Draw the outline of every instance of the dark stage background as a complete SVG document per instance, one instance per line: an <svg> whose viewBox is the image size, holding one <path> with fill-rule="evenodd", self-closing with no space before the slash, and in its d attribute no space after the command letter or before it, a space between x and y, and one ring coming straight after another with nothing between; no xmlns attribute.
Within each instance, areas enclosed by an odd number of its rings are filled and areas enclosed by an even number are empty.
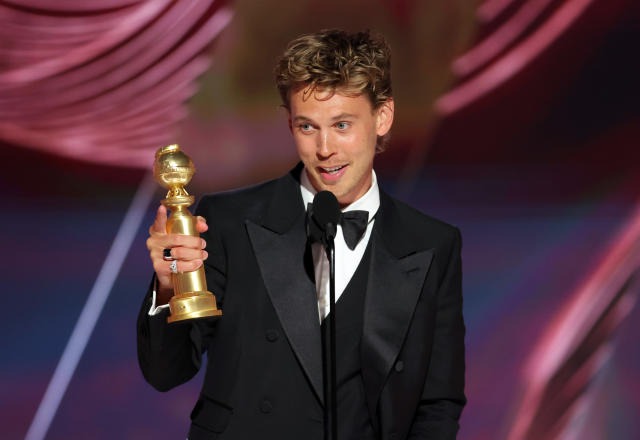
<svg viewBox="0 0 640 440"><path fill-rule="evenodd" d="M7 439L103 439L184 438L201 378L162 395L145 383L138 369L135 350L135 318L151 275L145 246L146 232L163 193L148 175L156 147L179 141L199 169L189 189L197 195L261 181L287 171L297 161L270 73L275 58L292 36L326 27L369 28L384 33L392 44L397 120L390 149L375 159L380 182L390 193L462 229L467 359L467 406L462 416L460 439L640 439L640 354L635 336L640 334L640 312L636 304L640 263L639 86L640 7L634 0L336 1L257 2L104 0L82 1L0 0L0 159L4 165L0 180L6 198L0 224L2 232L3 317L0 338L0 437Z"/></svg>

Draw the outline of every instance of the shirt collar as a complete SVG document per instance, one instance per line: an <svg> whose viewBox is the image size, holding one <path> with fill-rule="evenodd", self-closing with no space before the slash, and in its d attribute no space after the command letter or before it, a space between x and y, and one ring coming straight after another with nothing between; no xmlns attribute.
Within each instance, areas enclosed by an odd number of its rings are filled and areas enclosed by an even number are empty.
<svg viewBox="0 0 640 440"><path fill-rule="evenodd" d="M380 197L376 174L374 170L372 170L372 181L371 186L365 194L349 205L340 211L345 212L355 210L363 210L369 212L369 222L372 221L380 205ZM309 203L312 203L314 197L317 192L313 187L306 172L306 168L303 168L301 172L300 181L300 188L303 201L306 209Z"/></svg>

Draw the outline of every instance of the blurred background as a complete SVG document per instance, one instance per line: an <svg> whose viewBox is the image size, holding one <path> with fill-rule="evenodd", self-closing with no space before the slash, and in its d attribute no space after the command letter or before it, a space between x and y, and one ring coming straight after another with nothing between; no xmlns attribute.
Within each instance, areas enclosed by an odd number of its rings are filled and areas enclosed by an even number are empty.
<svg viewBox="0 0 640 440"><path fill-rule="evenodd" d="M384 34L392 46L396 117L390 149L375 159L379 180L388 192L462 229L467 359L467 404L461 420L460 439L640 439L640 353L635 335L640 334L640 312L636 306L640 260L640 85L640 4L633 0L298 0L294 1L0 0L0 157L4 164L0 183L6 198L0 219L4 317L0 334L0 430L3 439L107 439L184 438L202 377L162 395L145 383L138 369L135 345L135 318L152 273L144 242L163 191L150 176L154 152L159 146L178 142L193 159L198 171L188 189L197 195L255 183L283 174L296 163L296 155L272 79L273 62L291 38L324 28L369 29Z"/></svg>

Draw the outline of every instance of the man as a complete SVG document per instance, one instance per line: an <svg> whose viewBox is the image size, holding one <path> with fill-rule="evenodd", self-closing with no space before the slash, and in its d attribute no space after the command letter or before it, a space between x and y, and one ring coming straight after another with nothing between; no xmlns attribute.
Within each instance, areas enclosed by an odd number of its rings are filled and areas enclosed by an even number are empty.
<svg viewBox="0 0 640 440"><path fill-rule="evenodd" d="M204 351L208 357L203 389L191 415L190 439L322 439L323 428L321 325L329 310L327 260L322 246L307 239L305 209L318 191L328 190L336 196L342 211L368 211L367 227L362 237L348 244L341 225L336 236L336 270L338 439L454 439L464 403L464 327L462 315L460 236L457 229L420 213L387 195L378 186L373 168L374 154L384 148L394 117L388 45L381 38L332 30L304 36L292 41L276 67L276 80L301 163L284 177L248 189L204 197L198 205L198 229L203 238L165 234L166 210L160 206L147 243L156 274L154 288L146 297L138 321L138 357L145 378L158 390L167 390L190 379L200 368ZM219 319L199 320L186 324L166 324L166 305L171 295L170 266L181 272L205 265L209 290L214 292L224 315Z"/></svg>

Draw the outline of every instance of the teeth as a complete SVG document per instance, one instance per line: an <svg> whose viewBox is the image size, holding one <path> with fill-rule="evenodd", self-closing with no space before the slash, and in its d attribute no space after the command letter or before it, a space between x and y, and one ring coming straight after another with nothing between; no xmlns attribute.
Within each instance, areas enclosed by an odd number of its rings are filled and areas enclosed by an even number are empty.
<svg viewBox="0 0 640 440"><path fill-rule="evenodd" d="M344 167L345 166L336 166L338 167L326 168L321 168L326 172L331 173L335 173Z"/></svg>

